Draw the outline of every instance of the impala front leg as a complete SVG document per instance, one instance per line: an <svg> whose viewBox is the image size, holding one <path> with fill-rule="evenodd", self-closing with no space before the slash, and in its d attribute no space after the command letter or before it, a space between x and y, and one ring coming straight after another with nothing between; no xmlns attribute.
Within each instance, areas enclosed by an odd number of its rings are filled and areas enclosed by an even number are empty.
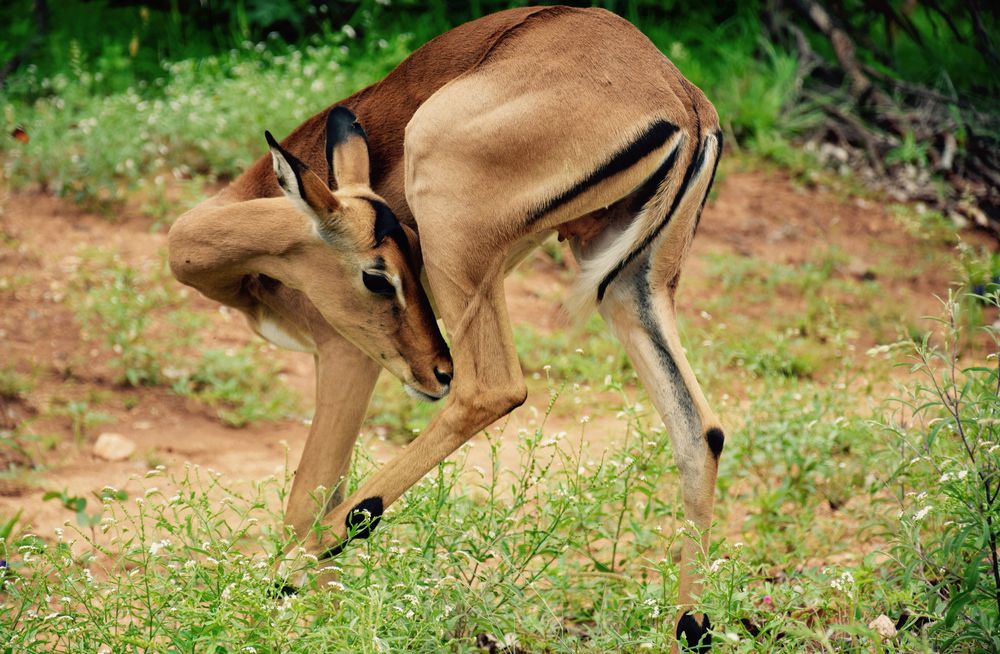
<svg viewBox="0 0 1000 654"><path fill-rule="evenodd" d="M452 349L456 372L452 391L442 411L404 451L377 471L359 490L329 513L320 523L326 529L312 532L304 545L307 551L322 557L334 556L344 548L349 535L353 538L366 538L377 524L384 510L408 489L476 433L523 403L527 393L513 343L502 286L502 273L498 270L469 297L452 287L449 293L437 295L452 340Z"/></svg>
<svg viewBox="0 0 1000 654"><path fill-rule="evenodd" d="M313 352L316 380L314 413L309 433L295 473L285 515L285 522L301 539L330 508L341 503L344 498L343 482L348 472L352 454L380 369L374 361L331 327L303 294L273 280L252 274L241 282L243 309L252 328L263 337Z"/></svg>
<svg viewBox="0 0 1000 654"><path fill-rule="evenodd" d="M299 538L305 537L313 525L331 508L341 503L344 498L344 482L349 468L352 452L372 394L380 369L369 357L343 338L336 337L318 345L315 356L316 372L316 406L309 434L292 485L285 516L285 523L293 528Z"/></svg>

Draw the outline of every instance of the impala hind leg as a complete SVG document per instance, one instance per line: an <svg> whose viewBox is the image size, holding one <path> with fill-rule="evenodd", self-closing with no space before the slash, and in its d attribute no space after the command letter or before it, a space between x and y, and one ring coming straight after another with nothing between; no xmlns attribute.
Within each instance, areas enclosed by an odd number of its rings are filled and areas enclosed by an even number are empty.
<svg viewBox="0 0 1000 654"><path fill-rule="evenodd" d="M639 260L614 281L599 310L626 349L641 380L668 429L675 460L680 473L685 516L700 532L700 548L704 552L708 546L708 531L711 523L717 470L724 440L720 424L708 405L687 360L677 332L673 286L650 278L648 260ZM689 537L683 540L679 584L679 601L681 612L676 624L676 637L698 651L707 651L711 641L709 620L705 614L691 614L692 597L700 591L701 584L696 568L699 544Z"/></svg>

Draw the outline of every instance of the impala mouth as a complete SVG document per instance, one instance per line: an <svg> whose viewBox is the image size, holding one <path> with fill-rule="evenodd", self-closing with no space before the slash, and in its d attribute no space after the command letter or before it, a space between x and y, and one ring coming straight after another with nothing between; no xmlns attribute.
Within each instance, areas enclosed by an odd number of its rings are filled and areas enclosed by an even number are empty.
<svg viewBox="0 0 1000 654"><path fill-rule="evenodd" d="M441 391L437 394L432 394L419 389L408 383L404 383L404 389L407 394L420 401L427 402L435 402L447 396L450 390L450 385L445 385Z"/></svg>

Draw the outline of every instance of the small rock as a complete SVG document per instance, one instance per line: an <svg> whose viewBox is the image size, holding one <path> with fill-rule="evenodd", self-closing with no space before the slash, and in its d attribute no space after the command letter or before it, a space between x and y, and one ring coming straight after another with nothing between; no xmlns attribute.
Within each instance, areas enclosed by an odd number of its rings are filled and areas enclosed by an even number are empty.
<svg viewBox="0 0 1000 654"><path fill-rule="evenodd" d="M120 434L114 433L101 433L93 446L93 451L96 456L107 461L121 461L127 459L134 453L136 446L133 441Z"/></svg>
<svg viewBox="0 0 1000 654"><path fill-rule="evenodd" d="M874 630L884 639L890 639L895 638L897 634L897 630L892 620L883 613L868 624L869 628Z"/></svg>
<svg viewBox="0 0 1000 654"><path fill-rule="evenodd" d="M164 366L161 371L165 378L169 380L178 380L190 376L191 372L189 369L181 367Z"/></svg>

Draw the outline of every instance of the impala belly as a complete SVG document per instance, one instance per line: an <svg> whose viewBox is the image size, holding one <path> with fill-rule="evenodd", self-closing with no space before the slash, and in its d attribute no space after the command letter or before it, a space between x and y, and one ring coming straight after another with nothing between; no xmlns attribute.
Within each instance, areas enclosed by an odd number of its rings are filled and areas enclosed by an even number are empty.
<svg viewBox="0 0 1000 654"><path fill-rule="evenodd" d="M554 234L554 230L544 230L529 235L516 242L510 250L507 257L505 265L505 274L509 274L515 268L533 251Z"/></svg>

